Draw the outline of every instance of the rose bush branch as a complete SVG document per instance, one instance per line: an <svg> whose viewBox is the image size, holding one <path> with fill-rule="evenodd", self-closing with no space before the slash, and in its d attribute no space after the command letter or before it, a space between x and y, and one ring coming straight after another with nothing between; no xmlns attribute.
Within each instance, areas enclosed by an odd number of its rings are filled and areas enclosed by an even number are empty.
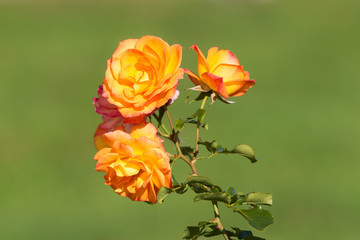
<svg viewBox="0 0 360 240"><path fill-rule="evenodd" d="M217 201L212 201L212 205L214 210L215 220L215 222L218 226L224 237L224 239L229 240L230 240L230 238L227 233L221 221L220 216L219 207L218 209Z"/></svg>
<svg viewBox="0 0 360 240"><path fill-rule="evenodd" d="M139 39L128 39L121 42L108 60L104 79L98 90L98 97L93 100L95 111L103 117L94 134L94 142L97 152L94 158L97 162L95 170L105 173L105 184L111 187L115 193L132 200L153 203L162 203L167 195L174 192L183 195L189 188L196 193L194 201L211 201L215 219L199 222L197 226L188 226L184 232L183 239L196 239L201 236L209 237L223 234L224 239L262 239L253 236L251 231L243 230L237 227L225 228L220 218L218 203L222 203L246 219L250 226L260 231L273 223L273 217L262 205L272 205L272 195L268 193L260 193L254 192L246 194L236 191L231 187L223 189L204 176L199 176L195 164L197 160L223 154L241 155L247 158L253 163L257 161L254 151L249 145L239 144L232 148L223 147L215 140L207 141L200 140L200 127L207 129L209 123L203 123L206 101L211 97L211 105L217 100L228 104L233 103L229 98L242 96L256 83L243 68L233 53L228 50L220 50L216 47L209 48L206 58L197 45L191 46L198 58L198 74L180 67L182 58L182 47L178 44L170 45L160 38L153 36L144 36ZM201 92L195 100L202 101L199 109L189 117L172 122L168 108L176 99L179 94L177 87L179 80L183 78L184 71L195 85L191 90ZM171 168L178 158L182 159L191 167L192 173L184 182L177 182ZM195 147L180 145L179 135L186 124L196 124ZM163 146L161 137L173 142L176 148L177 154L168 153ZM211 155L199 156L200 145L204 146ZM166 114L171 129L170 132L161 120ZM151 123L153 118L158 122L157 127Z"/></svg>
<svg viewBox="0 0 360 240"><path fill-rule="evenodd" d="M193 162L186 157L182 152L177 134L176 134L174 126L169 112L166 106L165 107L165 111L169 121L170 127L171 125L172 133L172 140L176 147L177 151L179 155L190 167L191 168L194 175L198 175L197 171Z"/></svg>
<svg viewBox="0 0 360 240"><path fill-rule="evenodd" d="M196 158L198 154L199 150L199 140L200 130L200 126L201 122L199 118L198 118L197 122L196 135L196 145L194 154L193 159L193 163L194 165L197 159ZM208 98L208 97L209 96L205 95L201 105L200 108L201 110L204 109L205 104Z"/></svg>

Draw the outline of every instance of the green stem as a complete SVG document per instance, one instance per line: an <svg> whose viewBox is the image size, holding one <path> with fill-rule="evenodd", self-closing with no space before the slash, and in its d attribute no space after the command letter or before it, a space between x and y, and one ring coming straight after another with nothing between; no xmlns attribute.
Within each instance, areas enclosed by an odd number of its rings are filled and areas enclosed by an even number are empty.
<svg viewBox="0 0 360 240"><path fill-rule="evenodd" d="M158 131L159 135L165 138L170 139L170 134L163 133L159 128Z"/></svg>
<svg viewBox="0 0 360 240"><path fill-rule="evenodd" d="M212 205L214 210L215 220L215 221L217 224L224 237L224 239L228 240L232 240L231 239L228 235L221 221L220 216L218 205L217 206L217 201L212 201Z"/></svg>
<svg viewBox="0 0 360 240"><path fill-rule="evenodd" d="M189 163L188 164L191 168L194 175L198 175L197 171L194 165L182 152L180 146L179 141L177 137L175 137L175 131L173 123L169 112L167 108L168 107L165 107L165 111L169 121L172 131L172 139L171 139L175 145L180 158L182 158L185 162Z"/></svg>
<svg viewBox="0 0 360 240"><path fill-rule="evenodd" d="M199 145L198 141L199 142L200 126L201 122L200 124L199 118L197 122L196 135L196 142L194 154L192 163L193 161L194 165L197 159L196 158L196 157L199 151ZM208 98L207 94L204 98L200 107L200 109L204 109L205 104Z"/></svg>
<svg viewBox="0 0 360 240"><path fill-rule="evenodd" d="M163 123L162 122L160 118L155 114L153 114L153 117L157 120L158 124L158 126L162 128L165 132L165 134L163 133L162 135L170 135L169 131L167 129Z"/></svg>

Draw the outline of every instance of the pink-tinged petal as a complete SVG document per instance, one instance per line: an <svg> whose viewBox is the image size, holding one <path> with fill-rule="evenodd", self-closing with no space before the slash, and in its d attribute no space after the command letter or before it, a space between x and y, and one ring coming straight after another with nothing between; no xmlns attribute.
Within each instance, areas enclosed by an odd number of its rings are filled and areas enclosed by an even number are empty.
<svg viewBox="0 0 360 240"><path fill-rule="evenodd" d="M112 163L116 161L118 157L118 154L116 153L108 153L104 155L99 159L95 168L96 171L100 171L103 172L107 171L108 166Z"/></svg>
<svg viewBox="0 0 360 240"><path fill-rule="evenodd" d="M213 73L214 70L218 65L223 64L236 65L240 65L238 60L234 54L231 51L227 50L219 50L219 51L215 53L211 59L209 57L208 61L209 67L209 72Z"/></svg>
<svg viewBox="0 0 360 240"><path fill-rule="evenodd" d="M124 123L139 123L145 121L145 120L147 116L148 115L139 115L139 116L127 118L124 119Z"/></svg>
<svg viewBox="0 0 360 240"><path fill-rule="evenodd" d="M170 47L170 59L169 59L165 70L165 74L172 73L176 72L179 68L181 63L182 57L182 48L179 44L175 44Z"/></svg>
<svg viewBox="0 0 360 240"><path fill-rule="evenodd" d="M255 80L251 79L253 80L237 80L231 81L226 83L226 87L228 90L230 96L236 97L244 95L251 87L255 85Z"/></svg>
<svg viewBox="0 0 360 240"><path fill-rule="evenodd" d="M201 78L202 82L212 89L212 90L217 92L222 96L227 99L229 98L225 85L223 81L222 77L217 76L207 72L203 74L202 73Z"/></svg>
<svg viewBox="0 0 360 240"><path fill-rule="evenodd" d="M122 125L124 121L124 118L122 117L110 117L104 116L102 117L103 121L104 122L99 125L100 128L108 130L116 126L117 125Z"/></svg>
<svg viewBox="0 0 360 240"><path fill-rule="evenodd" d="M128 39L126 40L125 40L119 43L118 47L117 47L112 56L114 58L115 58L120 55L122 55L120 54L128 49L132 49L134 48L136 43L139 40L137 39Z"/></svg>
<svg viewBox="0 0 360 240"><path fill-rule="evenodd" d="M103 87L101 84L98 88L98 98L93 98L93 103L95 107L95 111L99 114L101 114L108 117L121 117L121 115L119 111L118 110L117 106L108 102L107 98L103 96Z"/></svg>
<svg viewBox="0 0 360 240"><path fill-rule="evenodd" d="M194 73L187 69L184 69L184 71L187 75L188 74L190 80L196 85L200 85L201 83L201 82L198 76Z"/></svg>
<svg viewBox="0 0 360 240"><path fill-rule="evenodd" d="M243 67L239 65L220 64L214 69L213 74L222 77L225 84L226 86L226 82L234 80L240 80L238 79L245 80L250 80L245 78L246 76L243 70Z"/></svg>
<svg viewBox="0 0 360 240"><path fill-rule="evenodd" d="M192 49L197 53L198 59L198 73L200 77L204 72L209 72L209 69L207 61L200 49L199 49L197 45L194 44L194 45L189 48Z"/></svg>
<svg viewBox="0 0 360 240"><path fill-rule="evenodd" d="M175 91L175 95L169 99L168 104L167 102L167 106L172 104L179 96L180 92L181 91L177 90Z"/></svg>

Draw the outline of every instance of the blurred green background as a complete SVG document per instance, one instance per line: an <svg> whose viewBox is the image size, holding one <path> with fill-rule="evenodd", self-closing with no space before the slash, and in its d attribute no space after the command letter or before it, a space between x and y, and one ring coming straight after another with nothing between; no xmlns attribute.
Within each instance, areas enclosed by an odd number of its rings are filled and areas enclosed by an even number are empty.
<svg viewBox="0 0 360 240"><path fill-rule="evenodd" d="M233 99L237 104L227 105L217 102L208 108L209 131L203 132L202 138L210 140L217 138L225 147L247 142L254 148L260 161L253 165L245 158L227 155L197 162L198 171L223 187L232 186L243 192L260 191L274 193L274 206L270 208L276 219L274 224L261 233L252 230L257 235L270 240L331 239L358 239L360 205L358 148L360 143L359 80L360 46L360 2L355 0L331 1L240 0L116 1L41 1L1 0L0 5L0 52L1 110L0 239L82 239L93 240L181 239L184 227L214 217L209 202L192 202L193 194L170 195L163 205L148 206L114 194L111 188L104 185L103 174L95 171L93 134L101 119L93 110L92 100L104 76L106 62L120 41L149 34L161 37L170 44L180 43L183 47L183 67L196 70L196 55L189 47L196 43L205 53L209 47L216 46L233 51L257 84L243 97ZM182 95L170 110L174 118L190 114L197 107L196 103L189 105L182 103L187 93L182 90ZM242 218L223 206L221 212L225 225L251 229ZM184 164L178 161L174 170L180 180L191 170ZM192 144L194 139L192 128L182 138L185 144ZM181 90L192 86L186 76L179 86ZM172 151L171 145L167 144L167 150Z"/></svg>

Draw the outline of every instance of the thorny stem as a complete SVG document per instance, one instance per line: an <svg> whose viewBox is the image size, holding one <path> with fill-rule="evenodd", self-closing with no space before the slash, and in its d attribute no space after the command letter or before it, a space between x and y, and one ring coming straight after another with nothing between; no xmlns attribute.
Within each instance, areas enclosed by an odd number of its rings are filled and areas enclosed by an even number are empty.
<svg viewBox="0 0 360 240"><path fill-rule="evenodd" d="M198 118L196 133L196 143L194 155L192 161L189 160L182 152L180 147L179 140L175 133L175 129L169 112L166 106L165 107L165 111L171 127L172 132L170 140L172 140L175 145L178 152L178 155L176 159L181 158L186 162L188 163L192 170L194 175L198 175L195 165L196 160L201 158L196 158L197 153L198 155L199 147L199 143L200 123L199 119ZM212 201L212 205L214 210L215 220L213 221L217 224L225 239L226 240L231 240L231 239L228 235L221 221L220 216L219 209L217 203L217 201ZM204 109L205 104L209 96L205 96L201 105L200 109ZM212 154L211 157L214 155L216 154Z"/></svg>
<svg viewBox="0 0 360 240"><path fill-rule="evenodd" d="M215 221L218 226L224 237L224 239L228 240L232 240L231 239L228 235L223 225L222 224L220 217L219 208L218 209L217 201L212 201L212 205L214 210L215 220Z"/></svg>
<svg viewBox="0 0 360 240"><path fill-rule="evenodd" d="M196 142L194 154L193 158L193 162L195 165L196 159L197 161L196 157L199 151L199 141L200 127L200 123L201 125L199 118L197 122L196 135ZM208 96L205 96L200 107L200 109L204 109L205 104L208 98Z"/></svg>
<svg viewBox="0 0 360 240"><path fill-rule="evenodd" d="M182 158L185 162L189 163L188 164L191 168L194 175L198 175L197 171L194 164L182 153L179 142L178 138L175 135L175 131L173 123L171 119L170 113L169 112L167 108L168 107L165 107L165 111L167 116L172 130L172 134L173 138L171 139L174 143L175 145L180 158Z"/></svg>

